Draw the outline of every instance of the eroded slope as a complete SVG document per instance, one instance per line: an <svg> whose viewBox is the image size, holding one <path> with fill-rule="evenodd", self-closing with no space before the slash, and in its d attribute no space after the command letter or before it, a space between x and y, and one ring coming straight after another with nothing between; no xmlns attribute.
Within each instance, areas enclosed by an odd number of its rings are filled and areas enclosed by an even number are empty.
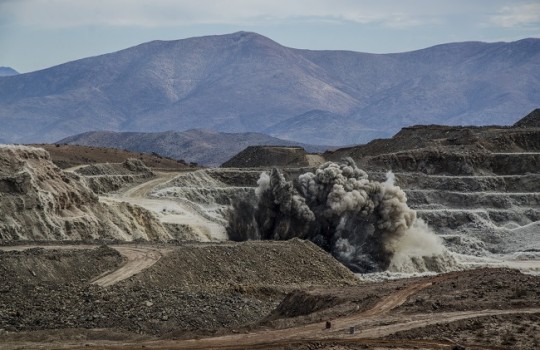
<svg viewBox="0 0 540 350"><path fill-rule="evenodd" d="M0 146L0 227L0 239L4 241L23 240L79 240L83 239L162 240L169 238L169 234L151 213L141 208L124 203L102 203L94 192L83 183L77 175L62 171L52 163L48 153L42 149L20 146Z"/></svg>

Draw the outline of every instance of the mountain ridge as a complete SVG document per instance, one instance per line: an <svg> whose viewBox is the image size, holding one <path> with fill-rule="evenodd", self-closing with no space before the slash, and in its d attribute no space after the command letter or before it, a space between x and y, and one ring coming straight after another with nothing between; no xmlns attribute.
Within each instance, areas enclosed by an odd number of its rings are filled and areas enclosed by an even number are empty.
<svg viewBox="0 0 540 350"><path fill-rule="evenodd" d="M182 132L170 131L152 133L136 132L93 131L71 136L55 143L60 144L70 144L75 145L109 147L129 150L135 152L155 153L175 159L182 159L188 162L196 163L207 166L218 166L247 147L257 145L292 146L298 146L306 148L309 152L324 152L328 147L315 145L311 145L279 139L260 133L223 133L199 129L191 129Z"/></svg>
<svg viewBox="0 0 540 350"><path fill-rule="evenodd" d="M256 33L240 32L231 34L201 37L170 41L153 41L112 53L82 59L35 72L0 79L0 120L5 127L0 132L0 138L12 142L52 142L68 136L97 129L120 131L141 131L158 132L199 128L225 132L261 132L299 142L338 145L365 143L373 138L390 136L406 125L421 124L512 124L522 115L536 106L540 96L540 89L536 83L540 76L540 39L529 38L509 43L493 43L471 42L443 44L428 48L403 53L373 54L350 51L319 51L288 48ZM306 124L306 113L317 114L322 127Z"/></svg>

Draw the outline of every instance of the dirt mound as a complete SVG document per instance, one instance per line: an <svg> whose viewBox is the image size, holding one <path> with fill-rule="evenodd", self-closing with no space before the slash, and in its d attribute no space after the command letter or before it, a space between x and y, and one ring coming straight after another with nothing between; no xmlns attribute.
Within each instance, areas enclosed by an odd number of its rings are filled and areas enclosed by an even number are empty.
<svg viewBox="0 0 540 350"><path fill-rule="evenodd" d="M308 153L301 147L265 146L249 146L229 160L222 164L222 167L229 168L269 167L271 166L282 167L296 167L309 166L310 164L308 157Z"/></svg>
<svg viewBox="0 0 540 350"><path fill-rule="evenodd" d="M85 185L76 174L64 172L52 163L49 155L45 150L23 146L0 146L0 241L25 240L67 240L90 239L119 239L123 240L144 239L161 240L169 238L169 233L152 214L141 208L124 203L109 203L100 202L96 194Z"/></svg>
<svg viewBox="0 0 540 350"><path fill-rule="evenodd" d="M536 128L525 129L514 127L492 126L455 126L433 125L419 125L403 128L392 138L374 140L364 145L338 149L334 151L327 151L324 156L331 160L346 156L349 156L356 160L365 157L423 149L450 150L457 152L467 151L510 152L540 151L540 145L539 137L540 131ZM529 121L529 116L523 119ZM533 111L530 115L535 115Z"/></svg>
<svg viewBox="0 0 540 350"><path fill-rule="evenodd" d="M514 127L525 128L539 128L540 126L540 108L537 108L520 120L513 125Z"/></svg>
<svg viewBox="0 0 540 350"><path fill-rule="evenodd" d="M177 246L146 246L169 252L155 265L126 280L105 288L90 284L98 275L119 265L118 254L108 248L50 252L40 249L17 252L0 253L0 296L0 342L9 346L45 346L55 339L57 347L84 347L86 342L99 348L105 346L152 347L157 348L193 346L194 340L184 342L155 339L148 336L180 339L228 333L224 338L205 339L206 343L229 348L260 348L277 340L297 342L299 346L329 339L362 342L362 338L374 339L386 336L390 348L398 347L414 339L441 339L445 343L492 345L525 349L534 348L538 329L537 294L539 277L523 275L508 269L486 269L453 273L436 276L360 284L356 278L350 286L348 274L340 274L335 261L328 261L321 251L305 242L295 240L287 242L248 242L240 244L188 244ZM450 299L459 310L467 310L465 318L450 318L456 312L446 313L443 306ZM357 331L353 337L347 332L353 325ZM331 321L331 329L324 329L324 321ZM485 294L479 298L472 295L477 291ZM145 339L154 342L142 344ZM259 265L268 262L264 268Z"/></svg>
<svg viewBox="0 0 540 350"><path fill-rule="evenodd" d="M488 174L509 175L528 173L539 173L540 167L540 109L536 109L512 127L496 126L464 126L420 125L404 128L390 139L373 140L367 144L325 152L323 156L328 160L338 161L346 157L351 157L365 170L393 169L393 171L418 172L429 174L466 175L484 175Z"/></svg>
<svg viewBox="0 0 540 350"><path fill-rule="evenodd" d="M540 153L521 153L516 154L510 153L493 153L482 150L473 151L466 149L458 150L444 149L422 149L377 155L372 157L364 157L359 160L359 166L364 169L375 169L381 171L390 169L394 171L413 172L418 172L431 175L450 175L454 176L461 175L515 175L540 172ZM538 138L540 139L540 132Z"/></svg>
<svg viewBox="0 0 540 350"><path fill-rule="evenodd" d="M395 171L420 172L431 174L468 175L497 174L505 175L532 172L538 172L539 168L540 134L540 128L530 129L495 127L458 127L431 125L404 128L391 139L375 140L365 145L329 151L323 155L327 160L339 160L345 157L352 157L363 169L391 169Z"/></svg>
<svg viewBox="0 0 540 350"><path fill-rule="evenodd" d="M183 290L218 290L229 289L246 291L261 288L302 288L314 286L323 286L350 285L357 284L358 280L350 271L313 243L296 239L288 241L252 241L240 243L201 244L186 244L179 247L148 269L147 273L138 275L125 283L132 284L151 282L159 286L174 286Z"/></svg>

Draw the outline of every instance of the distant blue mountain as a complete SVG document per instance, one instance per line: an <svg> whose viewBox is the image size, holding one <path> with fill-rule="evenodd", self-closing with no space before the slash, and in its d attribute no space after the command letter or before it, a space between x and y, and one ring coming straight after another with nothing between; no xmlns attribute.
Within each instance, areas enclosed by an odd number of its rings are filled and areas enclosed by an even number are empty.
<svg viewBox="0 0 540 350"><path fill-rule="evenodd" d="M0 67L0 77L5 76L11 76L20 74L17 71L10 67Z"/></svg>
<svg viewBox="0 0 540 350"><path fill-rule="evenodd" d="M416 51L392 54L375 54L341 51L313 51L288 48L258 34L241 32L227 35L201 37L175 41L154 41L114 53L78 60L43 70L0 79L0 137L13 142L50 142L78 133L94 130L157 132L201 128L224 132L261 132L299 142L335 145L363 143L375 137L390 136L402 127L417 124L511 124L540 104L540 39L528 39L507 43L466 42L440 45Z"/></svg>

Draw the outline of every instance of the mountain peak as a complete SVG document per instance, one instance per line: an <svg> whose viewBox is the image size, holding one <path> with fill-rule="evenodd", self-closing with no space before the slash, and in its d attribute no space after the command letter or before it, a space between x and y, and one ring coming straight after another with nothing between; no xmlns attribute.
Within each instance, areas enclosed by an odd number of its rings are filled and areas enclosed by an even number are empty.
<svg viewBox="0 0 540 350"><path fill-rule="evenodd" d="M209 36L170 41L156 41L108 54L70 62L62 65L0 80L0 139L16 143L51 141L97 128L116 131L162 132L168 130L204 129L230 133L247 132L266 132L275 137L307 143L338 145L364 143L376 137L390 136L405 126L420 124L478 125L495 123L509 125L537 106L540 98L540 88L535 77L539 76L540 40L529 39L516 43L486 43L474 42L446 44L407 53L377 54L337 51L298 50L283 46L264 36L251 32L237 32L229 34Z"/></svg>
<svg viewBox="0 0 540 350"><path fill-rule="evenodd" d="M540 108L536 108L523 118L514 124L514 127L519 127L526 128L531 127L537 128L535 127L540 127Z"/></svg>
<svg viewBox="0 0 540 350"><path fill-rule="evenodd" d="M6 67L2 66L1 68L0 66L0 77L3 76L11 76L20 74L17 71L10 67Z"/></svg>

